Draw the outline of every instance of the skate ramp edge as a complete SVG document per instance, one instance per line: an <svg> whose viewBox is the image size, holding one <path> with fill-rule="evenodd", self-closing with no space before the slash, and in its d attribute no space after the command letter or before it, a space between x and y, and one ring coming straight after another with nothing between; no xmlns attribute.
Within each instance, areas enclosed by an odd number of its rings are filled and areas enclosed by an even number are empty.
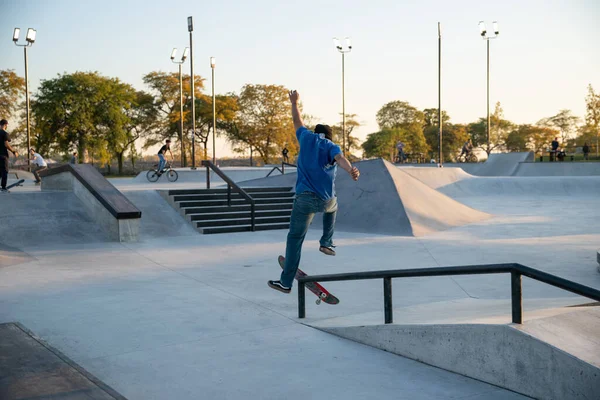
<svg viewBox="0 0 600 400"><path fill-rule="evenodd" d="M380 325L317 328L335 335L501 387L535 398L554 399L600 399L600 365L597 361L600 353L600 309L596 307L587 307L591 310L562 314L526 322L522 325L510 324L478 324ZM591 354L592 362L585 361L570 352L569 347L582 354ZM555 347L560 342L563 348Z"/></svg>

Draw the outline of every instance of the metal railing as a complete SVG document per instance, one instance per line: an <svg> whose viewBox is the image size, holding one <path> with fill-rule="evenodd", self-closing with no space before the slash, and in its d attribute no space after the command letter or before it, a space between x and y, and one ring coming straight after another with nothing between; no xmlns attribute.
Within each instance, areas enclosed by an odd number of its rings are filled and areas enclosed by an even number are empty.
<svg viewBox="0 0 600 400"><path fill-rule="evenodd" d="M283 175L285 172L285 167L286 165L289 166L296 168L297 168L297 165L284 162L282 162L281 168L277 167L273 167L272 170L268 173L266 177L269 177L273 172L277 170L278 171Z"/></svg>
<svg viewBox="0 0 600 400"><path fill-rule="evenodd" d="M223 181L227 183L227 202L228 206L231 206L231 194L232 188L236 191L245 199L250 203L251 211L251 227L252 231L255 231L255 210L256 206L255 201L249 194L240 187L232 180L218 167L208 160L203 160L201 165L206 167L206 184L207 189L210 189L210 170L212 169Z"/></svg>
<svg viewBox="0 0 600 400"><path fill-rule="evenodd" d="M515 263L495 264L428 268L358 272L324 275L314 275L298 278L298 310L299 318L305 318L305 285L309 282L326 282L376 279L383 279L384 305L385 324L393 324L392 285L392 278L422 277L464 275L490 274L511 273L511 289L512 323L522 324L523 318L522 291L522 275L530 278L600 302L600 291L526 266Z"/></svg>

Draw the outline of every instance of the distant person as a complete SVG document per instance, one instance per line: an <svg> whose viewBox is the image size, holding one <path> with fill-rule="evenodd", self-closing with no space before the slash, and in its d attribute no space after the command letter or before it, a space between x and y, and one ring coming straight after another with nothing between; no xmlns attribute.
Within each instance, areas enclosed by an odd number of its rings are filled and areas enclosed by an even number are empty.
<svg viewBox="0 0 600 400"><path fill-rule="evenodd" d="M551 142L550 161L554 161L555 157L557 156L558 149L560 144L559 145L558 139L556 136L555 139Z"/></svg>
<svg viewBox="0 0 600 400"><path fill-rule="evenodd" d="M472 141L470 138L469 140L464 143L462 149L461 153L459 157L465 156L465 160L468 160L473 148Z"/></svg>
<svg viewBox="0 0 600 400"><path fill-rule="evenodd" d="M75 165L73 164L78 164L77 152L74 152L72 155L72 156L69 163Z"/></svg>
<svg viewBox="0 0 600 400"><path fill-rule="evenodd" d="M32 171L35 177L35 184L41 184L41 179L39 175L39 171L40 172L47 169L47 164L41 155L38 153L32 148L30 150L31 159L30 159L36 166L34 170Z"/></svg>
<svg viewBox="0 0 600 400"><path fill-rule="evenodd" d="M558 149L557 152L557 159L562 162L565 159L566 155L566 151L565 153L564 149Z"/></svg>
<svg viewBox="0 0 600 400"><path fill-rule="evenodd" d="M290 293L295 276L299 266L304 239L310 225L316 213L323 213L323 234L320 240L320 250L323 254L334 256L333 234L338 207L334 184L338 165L348 173L354 181L358 180L360 173L343 155L340 147L332 142L332 130L329 126L320 124L316 125L314 132L306 128L302 120L298 105L300 97L297 91L290 91L289 96L291 104L293 123L300 149L297 162L298 168L296 187L296 195L294 203L287 237L285 266L280 276L280 280L268 281L268 287L286 293Z"/></svg>
<svg viewBox="0 0 600 400"><path fill-rule="evenodd" d="M588 160L590 149L587 143L588 142L585 142L583 148L584 160Z"/></svg>
<svg viewBox="0 0 600 400"><path fill-rule="evenodd" d="M405 159L404 146L405 146L403 142L399 140L396 145L397 150L397 154L398 162L403 163Z"/></svg>
<svg viewBox="0 0 600 400"><path fill-rule="evenodd" d="M283 151L282 149L283 162L288 163L289 163L289 159L288 155L289 151L287 148L288 147L284 147Z"/></svg>
<svg viewBox="0 0 600 400"><path fill-rule="evenodd" d="M8 126L8 122L5 118L0 121L0 192L9 192L6 188L7 184L9 164L9 158L8 151L12 152L15 157L18 157L18 153L11 147L9 142L11 141L9 134L6 130Z"/></svg>
<svg viewBox="0 0 600 400"><path fill-rule="evenodd" d="M165 145L162 146L158 153L159 162L158 167L158 175L160 176L165 166L167 161L165 157L165 153L168 151L170 154L172 159L174 158L170 148L170 144L171 142L168 138L165 142Z"/></svg>

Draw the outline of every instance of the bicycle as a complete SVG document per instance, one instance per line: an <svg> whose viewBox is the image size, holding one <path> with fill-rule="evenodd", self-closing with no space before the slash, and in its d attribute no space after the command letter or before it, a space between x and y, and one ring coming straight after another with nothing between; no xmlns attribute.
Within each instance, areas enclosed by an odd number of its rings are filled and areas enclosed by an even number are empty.
<svg viewBox="0 0 600 400"><path fill-rule="evenodd" d="M473 152L469 152L469 153L461 155L458 157L457 162L462 163L476 163L478 162L478 158L477 157Z"/></svg>
<svg viewBox="0 0 600 400"><path fill-rule="evenodd" d="M171 163L167 161L163 170L159 172L157 168L158 168L158 164L155 164L153 169L149 170L146 176L149 182L155 182L159 179L162 174L166 172L167 179L171 182L175 182L178 178L178 174L176 170L172 168Z"/></svg>

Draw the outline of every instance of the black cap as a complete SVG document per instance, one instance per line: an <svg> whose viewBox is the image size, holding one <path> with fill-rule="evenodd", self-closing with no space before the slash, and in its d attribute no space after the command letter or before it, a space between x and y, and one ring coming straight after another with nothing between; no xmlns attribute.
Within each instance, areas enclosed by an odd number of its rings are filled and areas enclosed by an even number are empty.
<svg viewBox="0 0 600 400"><path fill-rule="evenodd" d="M322 124L317 124L314 132L318 134L323 133L327 139L332 140L332 130L330 126Z"/></svg>
<svg viewBox="0 0 600 400"><path fill-rule="evenodd" d="M1 121L0 119L0 126L2 126L8 124L8 121L6 119L2 119Z"/></svg>

